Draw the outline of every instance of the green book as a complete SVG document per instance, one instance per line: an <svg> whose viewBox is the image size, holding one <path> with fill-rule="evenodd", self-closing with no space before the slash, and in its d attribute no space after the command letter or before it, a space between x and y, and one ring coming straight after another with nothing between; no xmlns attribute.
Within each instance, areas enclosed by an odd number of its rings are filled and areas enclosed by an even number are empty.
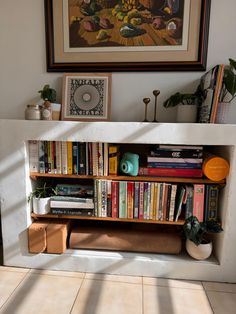
<svg viewBox="0 0 236 314"><path fill-rule="evenodd" d="M127 218L127 182L125 181L119 181L119 218Z"/></svg>

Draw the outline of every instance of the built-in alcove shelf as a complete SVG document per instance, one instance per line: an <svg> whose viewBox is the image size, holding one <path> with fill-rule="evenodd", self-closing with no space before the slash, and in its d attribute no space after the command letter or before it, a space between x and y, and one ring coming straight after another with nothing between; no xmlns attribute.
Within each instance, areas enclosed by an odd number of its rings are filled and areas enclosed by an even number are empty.
<svg viewBox="0 0 236 314"><path fill-rule="evenodd" d="M186 183L193 184L220 184L225 185L226 181L227 180L222 180L217 182L209 180L210 179L204 178L193 178L171 177L153 177L147 176L149 177L141 176L100 176L78 175L56 174L50 173L30 173L30 177L35 180L40 177L57 178L78 179L100 179L109 180L130 181L139 181L160 182L164 182L169 183L167 182L179 183L188 184Z"/></svg>

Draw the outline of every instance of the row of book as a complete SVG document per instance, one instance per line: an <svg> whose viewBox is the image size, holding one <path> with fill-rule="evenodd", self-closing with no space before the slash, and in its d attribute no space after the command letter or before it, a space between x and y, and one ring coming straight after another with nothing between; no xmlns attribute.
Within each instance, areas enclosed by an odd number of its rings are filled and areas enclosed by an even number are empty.
<svg viewBox="0 0 236 314"><path fill-rule="evenodd" d="M65 174L102 176L106 176L109 174L117 174L117 169L118 165L117 160L117 146L113 145L109 145L105 143L70 142L70 141L65 142L61 141L31 141L29 143L29 160L30 172ZM110 158L108 158L108 154L111 154Z"/></svg>
<svg viewBox="0 0 236 314"><path fill-rule="evenodd" d="M140 167L139 172L140 175L161 176L191 177L202 177L203 151L203 146L198 146L190 145L192 146L169 145L157 145L152 148L149 153L147 157L147 167Z"/></svg>
<svg viewBox="0 0 236 314"><path fill-rule="evenodd" d="M187 185L166 183L148 182L118 181L105 180L99 179L95 181L94 198L95 216L100 217L106 217L136 219L156 220L165 221L177 221L180 219L185 219L190 216L195 215L200 221L209 220L217 220L219 186L211 184L192 184Z"/></svg>

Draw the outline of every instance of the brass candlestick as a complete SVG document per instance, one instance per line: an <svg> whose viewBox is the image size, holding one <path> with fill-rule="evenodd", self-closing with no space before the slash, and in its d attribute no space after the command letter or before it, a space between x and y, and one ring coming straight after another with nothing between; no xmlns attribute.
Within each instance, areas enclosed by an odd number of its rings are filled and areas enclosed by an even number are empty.
<svg viewBox="0 0 236 314"><path fill-rule="evenodd" d="M145 120L144 118L143 122L149 122L147 119L147 107L150 102L150 98L144 98L143 101L145 105Z"/></svg>
<svg viewBox="0 0 236 314"><path fill-rule="evenodd" d="M158 122L157 118L156 120L157 110L157 98L160 93L160 91L159 90L155 90L154 89L153 94L155 97L155 101L154 114L154 118L153 122Z"/></svg>

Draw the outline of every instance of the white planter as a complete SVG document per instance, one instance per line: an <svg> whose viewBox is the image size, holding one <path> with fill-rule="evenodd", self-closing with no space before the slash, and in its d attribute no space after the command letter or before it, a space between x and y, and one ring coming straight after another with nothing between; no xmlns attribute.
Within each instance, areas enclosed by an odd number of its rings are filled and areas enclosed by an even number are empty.
<svg viewBox="0 0 236 314"><path fill-rule="evenodd" d="M191 241L188 238L186 241L186 249L189 255L194 258L198 260L202 260L206 259L211 255L212 251L212 242L204 244L196 245Z"/></svg>
<svg viewBox="0 0 236 314"><path fill-rule="evenodd" d="M185 105L179 104L177 108L177 122L184 123L195 123L197 119L197 105Z"/></svg>
<svg viewBox="0 0 236 314"><path fill-rule="evenodd" d="M33 213L41 215L46 214L50 212L50 197L46 198L33 198Z"/></svg>

